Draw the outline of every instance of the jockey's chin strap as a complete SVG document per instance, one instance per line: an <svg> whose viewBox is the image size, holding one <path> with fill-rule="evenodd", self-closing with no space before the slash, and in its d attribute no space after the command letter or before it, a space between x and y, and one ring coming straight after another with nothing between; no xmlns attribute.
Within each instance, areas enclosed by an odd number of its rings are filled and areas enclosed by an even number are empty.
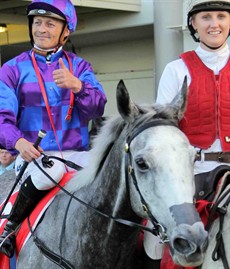
<svg viewBox="0 0 230 269"><path fill-rule="evenodd" d="M166 231L165 227L158 222L149 209L149 207L142 194L139 188L135 174L135 172L132 166L132 155L130 151L130 145L134 138L140 134L143 131L149 128L157 126L173 126L177 128L179 127L176 124L169 120L163 119L157 119L142 125L130 136L127 139L125 146L126 158L125 157L126 167L125 175L126 179L126 185L129 192L129 185L128 180L130 175L133 181L133 183L140 197L140 198L144 212L146 213L151 222L152 222L153 226L151 233L160 238L161 243L165 243L169 242Z"/></svg>

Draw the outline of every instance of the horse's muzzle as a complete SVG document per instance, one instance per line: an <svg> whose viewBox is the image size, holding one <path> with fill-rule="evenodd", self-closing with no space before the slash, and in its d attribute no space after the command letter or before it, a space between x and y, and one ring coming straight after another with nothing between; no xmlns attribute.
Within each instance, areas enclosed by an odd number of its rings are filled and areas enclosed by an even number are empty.
<svg viewBox="0 0 230 269"><path fill-rule="evenodd" d="M175 228L173 232L172 238L170 238L170 249L172 257L175 263L179 264L183 266L192 267L198 266L203 263L204 255L206 250L208 246L208 233L204 229L203 222L197 222L191 226L187 224L182 224Z"/></svg>

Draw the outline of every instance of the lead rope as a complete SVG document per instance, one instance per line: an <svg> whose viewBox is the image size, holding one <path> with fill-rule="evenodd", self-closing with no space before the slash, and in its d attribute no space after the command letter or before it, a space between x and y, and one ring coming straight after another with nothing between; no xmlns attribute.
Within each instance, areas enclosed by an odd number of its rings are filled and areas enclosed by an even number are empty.
<svg viewBox="0 0 230 269"><path fill-rule="evenodd" d="M216 245L213 251L212 256L213 261L216 261L220 259L221 258L224 268L225 269L229 269L228 261L227 261L225 249L222 232L223 232L223 229L224 217L227 212L227 206L225 206L221 208L218 208L217 212L219 213L219 230L217 234L216 235Z"/></svg>
<svg viewBox="0 0 230 269"><path fill-rule="evenodd" d="M218 260L221 258L224 268L225 269L229 269L229 265L226 256L225 247L223 239L223 229L224 219L225 215L227 212L228 205L230 201L230 197L229 196L227 200L221 208L219 207L217 207L216 211L218 212L219 218L219 230L217 234L216 235L216 245L213 251L212 256L213 261L217 261Z"/></svg>
<svg viewBox="0 0 230 269"><path fill-rule="evenodd" d="M224 268L225 269L230 269L226 256L225 248L223 238L222 231L223 233L223 226L225 214L227 213L227 209L230 202L230 195L221 207L219 207L220 204L224 199L226 197L230 194L230 189L226 190L228 191L222 193L222 195L221 195L213 206L211 210L207 225L206 226L206 230L209 231L211 227L213 221L214 215L217 212L219 215L219 230L216 235L216 244L214 249L212 253L212 257L213 261L217 261L221 258Z"/></svg>

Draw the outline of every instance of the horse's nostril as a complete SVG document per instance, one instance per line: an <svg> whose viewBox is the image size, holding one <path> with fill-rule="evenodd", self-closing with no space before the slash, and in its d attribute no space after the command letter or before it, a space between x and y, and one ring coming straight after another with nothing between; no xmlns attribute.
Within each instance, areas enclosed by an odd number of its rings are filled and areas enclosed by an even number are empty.
<svg viewBox="0 0 230 269"><path fill-rule="evenodd" d="M182 253L186 255L187 253L191 253L193 249L192 245L187 241L189 240L187 240L179 237L175 239L173 243L175 249L180 253Z"/></svg>

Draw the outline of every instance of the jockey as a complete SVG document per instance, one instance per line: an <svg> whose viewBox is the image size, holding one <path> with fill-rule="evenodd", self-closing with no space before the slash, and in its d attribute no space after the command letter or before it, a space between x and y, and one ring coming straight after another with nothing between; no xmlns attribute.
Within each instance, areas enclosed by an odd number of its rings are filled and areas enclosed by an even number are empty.
<svg viewBox="0 0 230 269"><path fill-rule="evenodd" d="M16 160L15 170L17 175L25 161L29 163L21 180L21 186L2 235L0 237L0 251L9 257L13 257L15 245L14 231L18 226L31 212L40 199L55 185L44 175L32 161L34 159L58 183L66 171L66 167L56 160L50 167L44 166L42 151L50 155L54 155L68 159L82 166L87 165L87 152L89 145L88 122L103 115L106 98L103 88L96 78L90 63L70 52L64 51L63 48L70 34L76 30L77 18L75 8L70 0L34 0L28 5L27 12L30 38L32 49L19 55L2 66L0 70L0 104L0 145L13 154L19 154ZM40 129L46 130L46 135L37 148L33 147Z"/></svg>
<svg viewBox="0 0 230 269"><path fill-rule="evenodd" d="M207 178L208 173L216 169L221 169L220 165L230 166L230 102L228 97L230 93L230 84L229 80L230 74L230 51L227 42L230 29L230 0L192 0L188 1L187 24L189 30L194 41L199 42L198 47L193 51L186 52L180 55L181 58L167 64L163 72L160 80L156 102L160 104L170 103L180 90L185 76L187 76L189 89L187 108L184 117L180 123L180 128L186 135L191 143L197 150L197 157L194 168L194 174L199 177ZM145 252L152 258L152 268L159 268L163 250L157 239L147 232L144 241ZM206 198L199 196L201 200Z"/></svg>

